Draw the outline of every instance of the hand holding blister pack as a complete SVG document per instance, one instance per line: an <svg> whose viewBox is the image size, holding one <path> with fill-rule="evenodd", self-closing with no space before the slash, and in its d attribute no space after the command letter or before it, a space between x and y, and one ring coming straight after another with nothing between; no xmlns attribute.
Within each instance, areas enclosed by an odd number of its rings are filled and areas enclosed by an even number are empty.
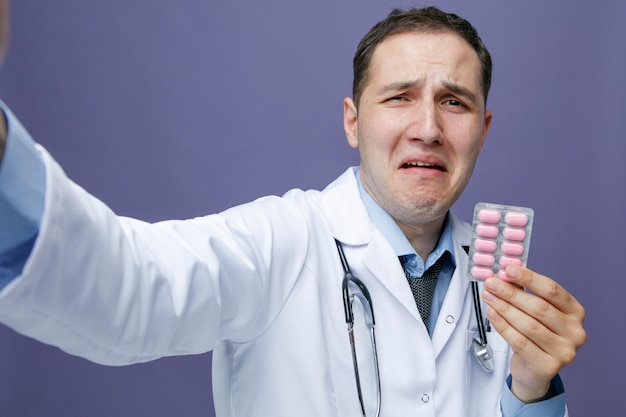
<svg viewBox="0 0 626 417"><path fill-rule="evenodd" d="M472 229L472 235L469 253L468 278L473 281L483 280L494 275L506 281L505 269L509 264L526 267L534 213L531 208L487 203L479 203L475 205Z"/></svg>

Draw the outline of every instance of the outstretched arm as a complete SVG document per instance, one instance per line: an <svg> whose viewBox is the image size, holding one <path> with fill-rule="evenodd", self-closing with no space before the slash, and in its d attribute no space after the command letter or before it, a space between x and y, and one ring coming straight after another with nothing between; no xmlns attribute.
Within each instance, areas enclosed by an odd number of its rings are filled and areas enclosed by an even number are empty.
<svg viewBox="0 0 626 417"><path fill-rule="evenodd" d="M551 381L561 369L573 361L577 351L585 342L587 337L583 325L585 310L581 305L567 290L550 278L536 273L529 269L509 266L506 272L510 283L493 277L486 280L483 296L490 307L487 314L494 328L507 340L514 352L510 364L512 380L511 390L522 402L529 403L538 400L545 396L550 386Z"/></svg>

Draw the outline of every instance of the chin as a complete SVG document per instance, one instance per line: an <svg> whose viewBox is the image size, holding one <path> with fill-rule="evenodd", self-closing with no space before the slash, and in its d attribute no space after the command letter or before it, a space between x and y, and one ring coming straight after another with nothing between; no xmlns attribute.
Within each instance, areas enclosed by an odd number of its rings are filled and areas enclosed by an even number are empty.
<svg viewBox="0 0 626 417"><path fill-rule="evenodd" d="M403 213L397 218L408 224L421 225L435 222L445 217L451 205L449 205L437 200L429 202L420 199L413 202L403 210Z"/></svg>

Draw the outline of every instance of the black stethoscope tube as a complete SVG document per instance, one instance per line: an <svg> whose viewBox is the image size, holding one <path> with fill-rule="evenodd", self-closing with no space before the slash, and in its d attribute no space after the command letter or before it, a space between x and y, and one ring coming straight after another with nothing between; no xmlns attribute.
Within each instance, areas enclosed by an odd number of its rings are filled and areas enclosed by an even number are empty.
<svg viewBox="0 0 626 417"><path fill-rule="evenodd" d="M369 330L372 349L372 357L375 371L377 390L377 400L376 417L380 416L381 402L381 386L378 359L375 336L375 320L372 302L370 294L364 283L352 274L346 259L341 243L335 239L344 272L344 277L342 283L344 310L351 348L356 385L362 416L367 417L365 407L362 391L356 349L356 345L354 335L354 316L352 307L352 303L355 297L359 299L363 308L365 322ZM351 291L350 287L354 287L355 291Z"/></svg>
<svg viewBox="0 0 626 417"><path fill-rule="evenodd" d="M344 272L344 277L342 283L342 289L345 318L348 330L351 347L357 389L362 415L366 417L366 414L362 392L355 345L354 332L354 317L352 303L355 297L359 299L363 307L365 318L365 322L369 329L372 346L377 386L377 404L376 417L380 415L381 401L381 386L374 328L375 322L372 300L369 291L364 283L352 274L341 243L335 238L337 248ZM475 357L483 369L488 372L492 372L494 367L492 350L487 341L487 326L483 320L482 307L477 281L471 281L473 304L479 336L473 340L473 349ZM463 246L464 251L468 253L469 247Z"/></svg>

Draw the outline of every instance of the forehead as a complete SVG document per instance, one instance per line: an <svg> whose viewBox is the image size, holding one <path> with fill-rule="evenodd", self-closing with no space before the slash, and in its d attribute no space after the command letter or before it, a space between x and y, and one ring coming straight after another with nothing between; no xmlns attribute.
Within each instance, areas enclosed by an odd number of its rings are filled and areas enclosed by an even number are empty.
<svg viewBox="0 0 626 417"><path fill-rule="evenodd" d="M410 32L390 36L379 44L374 51L368 73L369 83L364 89L382 87L386 84L416 81L425 81L433 83L451 83L458 84L471 90L482 97L481 87L481 65L477 54L467 42L456 34L443 32L433 33Z"/></svg>

